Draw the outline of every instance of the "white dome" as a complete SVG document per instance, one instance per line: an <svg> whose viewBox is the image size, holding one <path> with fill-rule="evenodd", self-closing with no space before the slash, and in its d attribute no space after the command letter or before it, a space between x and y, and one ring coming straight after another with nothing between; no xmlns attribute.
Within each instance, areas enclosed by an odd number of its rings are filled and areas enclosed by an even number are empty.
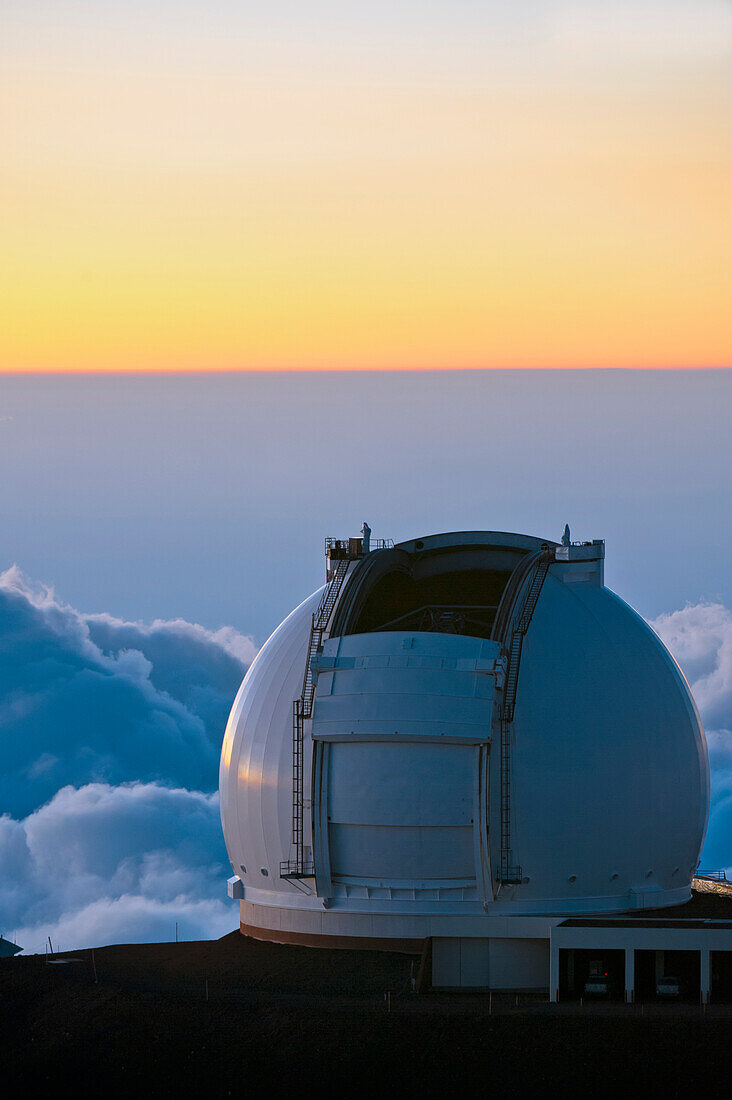
<svg viewBox="0 0 732 1100"><path fill-rule="evenodd" d="M293 858L292 702L301 695L313 615L325 590L315 592L284 621L261 650L242 683L227 726L221 758L221 813L244 928L274 938L357 937L372 940L420 940L427 936L489 936L507 916L518 931L523 917L600 913L677 904L690 896L690 882L701 851L708 813L708 765L703 731L686 682L667 650L642 619L603 585L603 544L565 548L524 537L484 532L437 536L370 553L351 562L318 657L312 721L304 722L302 860L315 865L315 878L281 877L281 863ZM510 677L510 631L498 629L513 607L513 630L532 582L516 580L541 545L549 545L550 563L525 632L513 715L501 728Z"/></svg>

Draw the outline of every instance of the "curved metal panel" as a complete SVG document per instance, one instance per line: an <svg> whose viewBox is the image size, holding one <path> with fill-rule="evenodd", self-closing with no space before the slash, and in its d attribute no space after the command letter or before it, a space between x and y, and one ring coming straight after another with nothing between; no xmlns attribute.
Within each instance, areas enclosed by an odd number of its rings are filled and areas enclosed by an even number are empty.
<svg viewBox="0 0 732 1100"><path fill-rule="evenodd" d="M678 903L689 895L690 880L703 842L709 804L709 772L703 731L687 684L657 636L626 604L602 585L602 560L573 561L582 551L570 547L565 558L551 565L524 642L512 737L513 841L525 875L520 883L494 891L498 850L500 768L488 765L500 693L500 673L493 667L498 644L463 635L397 633L352 635L326 640L318 659L312 735L317 739L315 805L326 843L321 897L278 877L278 866L290 850L292 794L292 703L301 690L312 615L322 592L313 593L272 635L249 670L232 709L221 755L221 812L230 860L243 888L242 914L264 926L317 935L362 935L367 938L478 935L500 916L519 923L546 915L617 912L638 904L656 907ZM460 885L467 849L451 841L433 851L455 852L454 879L428 877L451 867L424 862L419 843L429 829L461 829L470 804L473 888ZM471 758L471 782L456 779L463 763L441 767L439 757L407 755L435 737L452 741L450 750ZM364 829L417 829L400 854L389 839L361 851ZM462 552L476 533L437 537L429 552ZM311 729L305 724L305 814L310 825ZM390 778L386 743L400 739L398 775ZM370 560L393 551L376 551L352 569L341 599ZM329 837L327 821L331 797L342 829ZM375 874L353 875L352 852ZM403 544L397 554L420 553L416 541ZM442 819L435 803L441 797L452 804ZM523 558L540 542L527 537ZM403 802L404 821L389 816ZM429 805L420 800L420 790L432 791ZM348 829L361 830L353 847ZM371 877L388 885L363 885Z"/></svg>

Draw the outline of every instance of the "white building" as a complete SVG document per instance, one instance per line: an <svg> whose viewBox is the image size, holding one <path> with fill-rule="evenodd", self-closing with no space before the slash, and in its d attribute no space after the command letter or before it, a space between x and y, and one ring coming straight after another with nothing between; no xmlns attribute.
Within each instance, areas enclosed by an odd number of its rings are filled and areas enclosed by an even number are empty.
<svg viewBox="0 0 732 1100"><path fill-rule="evenodd" d="M265 644L245 677L230 716L222 751L220 781L223 828L234 873L228 892L240 901L242 931L255 937L324 946L431 947L434 986L560 989L560 951L595 934L567 920L674 907L688 900L704 837L709 805L708 761L703 731L687 683L651 627L603 584L604 542L565 545L504 532L461 532L390 544L372 540L364 555L361 539L327 540L327 584L297 607ZM634 986L628 963L623 970L630 996Z"/></svg>

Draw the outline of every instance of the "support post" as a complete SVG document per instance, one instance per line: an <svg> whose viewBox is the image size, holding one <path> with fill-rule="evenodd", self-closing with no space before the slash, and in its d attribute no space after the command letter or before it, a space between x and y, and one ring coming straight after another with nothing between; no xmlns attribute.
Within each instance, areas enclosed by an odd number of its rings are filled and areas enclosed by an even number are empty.
<svg viewBox="0 0 732 1100"><path fill-rule="evenodd" d="M708 1004L710 999L711 981L710 951L707 947L700 950L700 995L702 1004Z"/></svg>
<svg viewBox="0 0 732 1100"><path fill-rule="evenodd" d="M555 1004L559 999L559 948L550 940L550 972L549 979L550 1001Z"/></svg>
<svg viewBox="0 0 732 1100"><path fill-rule="evenodd" d="M633 947L627 947L625 950L625 1001L630 1004L634 1002L635 992L635 951Z"/></svg>

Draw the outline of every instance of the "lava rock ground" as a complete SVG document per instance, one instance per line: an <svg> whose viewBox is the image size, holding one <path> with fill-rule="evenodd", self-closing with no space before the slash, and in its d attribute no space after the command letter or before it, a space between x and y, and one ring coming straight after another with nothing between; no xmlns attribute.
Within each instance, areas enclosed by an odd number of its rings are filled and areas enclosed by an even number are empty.
<svg viewBox="0 0 732 1100"><path fill-rule="evenodd" d="M2 1091L8 1100L61 1089L104 1096L267 1097L295 1090L301 1095L398 1095L471 1096L502 1089L538 1096L615 1095L631 1087L635 1093L681 1096L692 1086L714 1096L728 1093L732 1030L732 1005L700 1006L549 1005L542 996L418 994L411 991L419 957L383 952L323 950L259 942L234 933L218 941L116 946L52 956L20 956L0 962L0 1023L3 1032Z"/></svg>

